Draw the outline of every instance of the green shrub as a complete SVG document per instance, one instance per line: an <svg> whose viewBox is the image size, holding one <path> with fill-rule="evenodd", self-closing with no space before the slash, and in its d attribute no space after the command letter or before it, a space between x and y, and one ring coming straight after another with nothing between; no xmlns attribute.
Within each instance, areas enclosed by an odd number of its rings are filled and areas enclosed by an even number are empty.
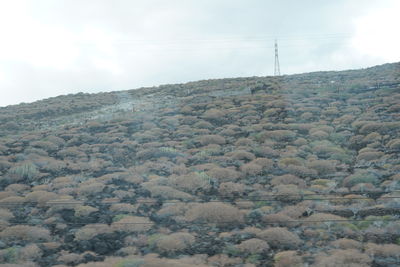
<svg viewBox="0 0 400 267"><path fill-rule="evenodd" d="M26 162L19 165L15 166L10 169L9 170L9 175L16 181L26 180L31 181L35 180L38 177L39 173L37 166L30 162Z"/></svg>
<svg viewBox="0 0 400 267"><path fill-rule="evenodd" d="M379 180L376 174L373 173L366 170L361 170L347 177L343 180L343 185L347 187L351 187L357 184L362 183L370 183L374 185L377 185L379 181Z"/></svg>

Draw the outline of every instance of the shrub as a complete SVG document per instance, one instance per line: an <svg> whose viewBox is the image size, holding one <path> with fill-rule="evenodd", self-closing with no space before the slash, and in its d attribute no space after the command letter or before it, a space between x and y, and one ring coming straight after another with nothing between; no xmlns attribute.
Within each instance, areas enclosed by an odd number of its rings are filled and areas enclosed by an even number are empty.
<svg viewBox="0 0 400 267"><path fill-rule="evenodd" d="M74 214L75 217L79 217L86 216L90 215L90 213L99 211L97 210L99 209L89 206L83 206L79 205L74 208L75 213Z"/></svg>
<svg viewBox="0 0 400 267"><path fill-rule="evenodd" d="M292 131L288 130L274 130L272 131L268 131L264 133L265 137L272 139L272 140L286 142L294 140L296 136L296 133Z"/></svg>
<svg viewBox="0 0 400 267"><path fill-rule="evenodd" d="M275 199L276 199L283 202L287 202L289 203L299 201L302 199L301 192L297 186L292 184L288 184L290 185L278 185L274 187L275 192L276 190L276 195Z"/></svg>
<svg viewBox="0 0 400 267"><path fill-rule="evenodd" d="M207 191L211 188L210 179L207 177L205 177L196 173L192 173L187 175L174 176L170 176L168 180L168 184L180 190L182 190L190 193L194 193L198 191L199 190L203 191Z"/></svg>
<svg viewBox="0 0 400 267"><path fill-rule="evenodd" d="M310 162L306 165L310 168L315 170L320 175L326 175L334 173L336 170L336 161L328 160L315 160Z"/></svg>
<svg viewBox="0 0 400 267"><path fill-rule="evenodd" d="M94 182L91 180L81 185L77 188L77 193L80 195L94 195L102 192L105 187L106 186L102 183L98 182Z"/></svg>
<svg viewBox="0 0 400 267"><path fill-rule="evenodd" d="M31 242L43 242L51 240L50 233L47 229L35 226L21 225L14 225L16 226L11 226L5 229L0 233L0 237L5 240L21 240Z"/></svg>
<svg viewBox="0 0 400 267"><path fill-rule="evenodd" d="M5 189L5 191L11 191L17 193L21 193L30 189L30 186L23 184L10 184L12 185L8 185Z"/></svg>
<svg viewBox="0 0 400 267"><path fill-rule="evenodd" d="M257 234L258 237L268 242L268 243L272 248L287 249L296 249L302 242L301 240L296 234L289 231L285 228L277 227L272 227Z"/></svg>
<svg viewBox="0 0 400 267"><path fill-rule="evenodd" d="M261 166L263 169L264 170L272 170L274 165L274 164L273 160L266 158L258 158L254 160L251 162Z"/></svg>
<svg viewBox="0 0 400 267"><path fill-rule="evenodd" d="M226 156L231 157L234 159L239 160L251 161L251 160L255 159L254 153L253 155L252 153L242 150L237 150L226 154Z"/></svg>
<svg viewBox="0 0 400 267"><path fill-rule="evenodd" d="M188 233L173 233L173 234L162 236L155 242L155 247L156 245L157 250L163 253L174 253L178 252L183 251L195 243L195 237L192 235Z"/></svg>
<svg viewBox="0 0 400 267"><path fill-rule="evenodd" d="M145 232L151 229L153 225L152 221L145 217L133 216L125 216L120 220L116 222L112 223L111 227L114 231L133 232L138 233Z"/></svg>
<svg viewBox="0 0 400 267"><path fill-rule="evenodd" d="M292 218L285 214L281 212L274 214L270 214L264 215L261 220L269 225L278 226L287 226L289 227L297 225L299 223L294 222L294 220Z"/></svg>
<svg viewBox="0 0 400 267"><path fill-rule="evenodd" d="M347 177L343 180L343 185L347 187L351 187L357 184L362 183L370 183L376 185L377 185L379 181L377 176L373 173L367 170L360 170L355 173Z"/></svg>
<svg viewBox="0 0 400 267"><path fill-rule="evenodd" d="M263 168L263 167L257 164L250 162L241 166L240 169L244 174L245 175L253 176L262 174Z"/></svg>
<svg viewBox="0 0 400 267"><path fill-rule="evenodd" d="M257 238L254 238L246 240L235 246L235 248L239 250L240 252L248 254L259 254L266 253L270 248L267 242L263 240Z"/></svg>
<svg viewBox="0 0 400 267"><path fill-rule="evenodd" d="M7 221L13 218L14 218L14 216L12 212L11 212L7 209L0 208L0 220Z"/></svg>
<svg viewBox="0 0 400 267"><path fill-rule="evenodd" d="M391 149L394 150L400 150L400 139L392 139L394 140L390 140L386 145L387 146Z"/></svg>
<svg viewBox="0 0 400 267"><path fill-rule="evenodd" d="M371 258L355 249L348 249L344 250L339 249L335 250L332 250L330 255L323 254L321 255L317 255L315 259L315 263L311 266L320 267L331 267L342 266L361 267L370 266L371 262L372 262Z"/></svg>
<svg viewBox="0 0 400 267"><path fill-rule="evenodd" d="M202 118L206 119L207 120L214 121L218 121L216 122L223 120L225 115L225 112L222 111L217 109L208 109L203 113Z"/></svg>
<svg viewBox="0 0 400 267"><path fill-rule="evenodd" d="M157 197L165 199L173 199L186 200L190 200L194 198L192 195L184 192L180 191L168 186L154 185L148 185L150 186L145 186L146 189L150 191L152 197Z"/></svg>
<svg viewBox="0 0 400 267"><path fill-rule="evenodd" d="M217 168L213 168L206 172L209 176L217 179L218 180L223 182L228 181L235 181L240 177L240 173L231 168L227 168L215 167Z"/></svg>
<svg viewBox="0 0 400 267"><path fill-rule="evenodd" d="M286 266L295 267L300 267L304 266L303 261L301 256L297 255L297 252L295 251L284 251L282 252L278 252L274 257L274 267L288 267Z"/></svg>
<svg viewBox="0 0 400 267"><path fill-rule="evenodd" d="M58 146L52 142L46 141L35 141L31 143L31 146L34 147L42 149L48 152L53 152L57 150L58 150Z"/></svg>
<svg viewBox="0 0 400 267"><path fill-rule="evenodd" d="M363 244L355 240L346 238L341 238L336 240L332 242L331 241L332 246L333 246L340 249L361 249Z"/></svg>
<svg viewBox="0 0 400 267"><path fill-rule="evenodd" d="M225 197L229 197L240 196L244 193L245 189L245 186L242 184L230 182L224 182L220 184L218 191L221 196Z"/></svg>
<svg viewBox="0 0 400 267"><path fill-rule="evenodd" d="M57 199L58 197L59 196L55 193L46 191L39 190L37 191L31 192L26 195L25 197L26 201L31 202L37 202L38 205L43 205L47 203L48 201Z"/></svg>
<svg viewBox="0 0 400 267"><path fill-rule="evenodd" d="M305 181L294 175L290 174L285 174L287 175L278 176L274 177L271 181L271 185L275 186L280 185L286 185L291 184L296 185L300 188L304 188L306 185Z"/></svg>
<svg viewBox="0 0 400 267"><path fill-rule="evenodd" d="M365 252L372 257L390 257L397 258L397 260L400 256L400 245L392 244L381 244L367 243L366 247L365 248Z"/></svg>
<svg viewBox="0 0 400 267"><path fill-rule="evenodd" d="M26 180L31 181L35 180L38 176L39 172L34 164L30 162L25 162L13 167L9 169L8 174L16 181Z"/></svg>
<svg viewBox="0 0 400 267"><path fill-rule="evenodd" d="M228 204L215 202L216 203L201 203L197 204L191 209L186 212L185 217L187 221L196 221L205 222L228 225L232 224L243 223L243 215L240 210Z"/></svg>
<svg viewBox="0 0 400 267"><path fill-rule="evenodd" d="M75 253L69 253L66 251L62 251L60 256L57 259L58 262L64 263L68 265L75 265L79 263L79 262L83 260L83 255L82 255Z"/></svg>
<svg viewBox="0 0 400 267"><path fill-rule="evenodd" d="M204 146L206 145L213 144L217 144L222 145L226 143L226 142L225 138L219 135L203 135L198 138L199 143Z"/></svg>
<svg viewBox="0 0 400 267"><path fill-rule="evenodd" d="M88 224L79 229L75 234L75 240L80 241L86 240L90 240L91 239L97 235L105 233L109 233L112 232L111 227L106 224Z"/></svg>
<svg viewBox="0 0 400 267"><path fill-rule="evenodd" d="M384 152L372 151L369 152L359 153L358 157L357 155L357 160L360 161L360 160L371 161L381 159L385 154Z"/></svg>
<svg viewBox="0 0 400 267"><path fill-rule="evenodd" d="M110 211L115 212L120 212L133 213L137 211L138 207L135 205L134 205L127 203L118 203L116 204L112 204L109 209Z"/></svg>

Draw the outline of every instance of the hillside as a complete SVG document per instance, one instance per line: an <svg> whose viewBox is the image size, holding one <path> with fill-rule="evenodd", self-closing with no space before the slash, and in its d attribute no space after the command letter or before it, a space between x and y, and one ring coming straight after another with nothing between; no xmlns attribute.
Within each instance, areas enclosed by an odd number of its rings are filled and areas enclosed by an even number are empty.
<svg viewBox="0 0 400 267"><path fill-rule="evenodd" d="M400 266L400 62L365 69L334 72L320 72L274 77L256 77L210 80L107 93L66 95L35 102L0 108L0 266L146 266L307 266L320 267L343 266Z"/></svg>

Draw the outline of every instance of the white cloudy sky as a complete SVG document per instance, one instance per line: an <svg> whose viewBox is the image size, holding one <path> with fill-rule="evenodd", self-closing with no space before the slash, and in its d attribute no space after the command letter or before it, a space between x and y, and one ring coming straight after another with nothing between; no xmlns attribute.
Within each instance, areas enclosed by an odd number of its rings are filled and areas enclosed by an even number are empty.
<svg viewBox="0 0 400 267"><path fill-rule="evenodd" d="M68 93L122 90L169 83L175 83L214 78L273 75L274 65L273 39L278 38L281 73L287 74L321 70L337 70L366 67L383 63L400 61L400 36L397 29L400 24L400 0L301 0L284 0L280 1L264 0L0 0L0 106L32 101Z"/></svg>

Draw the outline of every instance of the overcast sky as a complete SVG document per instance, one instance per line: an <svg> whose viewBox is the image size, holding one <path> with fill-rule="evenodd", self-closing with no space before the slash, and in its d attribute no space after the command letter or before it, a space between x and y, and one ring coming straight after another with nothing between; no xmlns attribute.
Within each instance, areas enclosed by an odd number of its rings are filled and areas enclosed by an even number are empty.
<svg viewBox="0 0 400 267"><path fill-rule="evenodd" d="M366 67L384 63L400 61L400 36L397 29L400 24L400 1L396 0L317 0L284 0L280 1L264 0L0 0L0 106L28 102L63 94L123 90L141 87L214 78L272 75L274 70L274 38L278 39L281 74L288 74L322 70L339 70Z"/></svg>

